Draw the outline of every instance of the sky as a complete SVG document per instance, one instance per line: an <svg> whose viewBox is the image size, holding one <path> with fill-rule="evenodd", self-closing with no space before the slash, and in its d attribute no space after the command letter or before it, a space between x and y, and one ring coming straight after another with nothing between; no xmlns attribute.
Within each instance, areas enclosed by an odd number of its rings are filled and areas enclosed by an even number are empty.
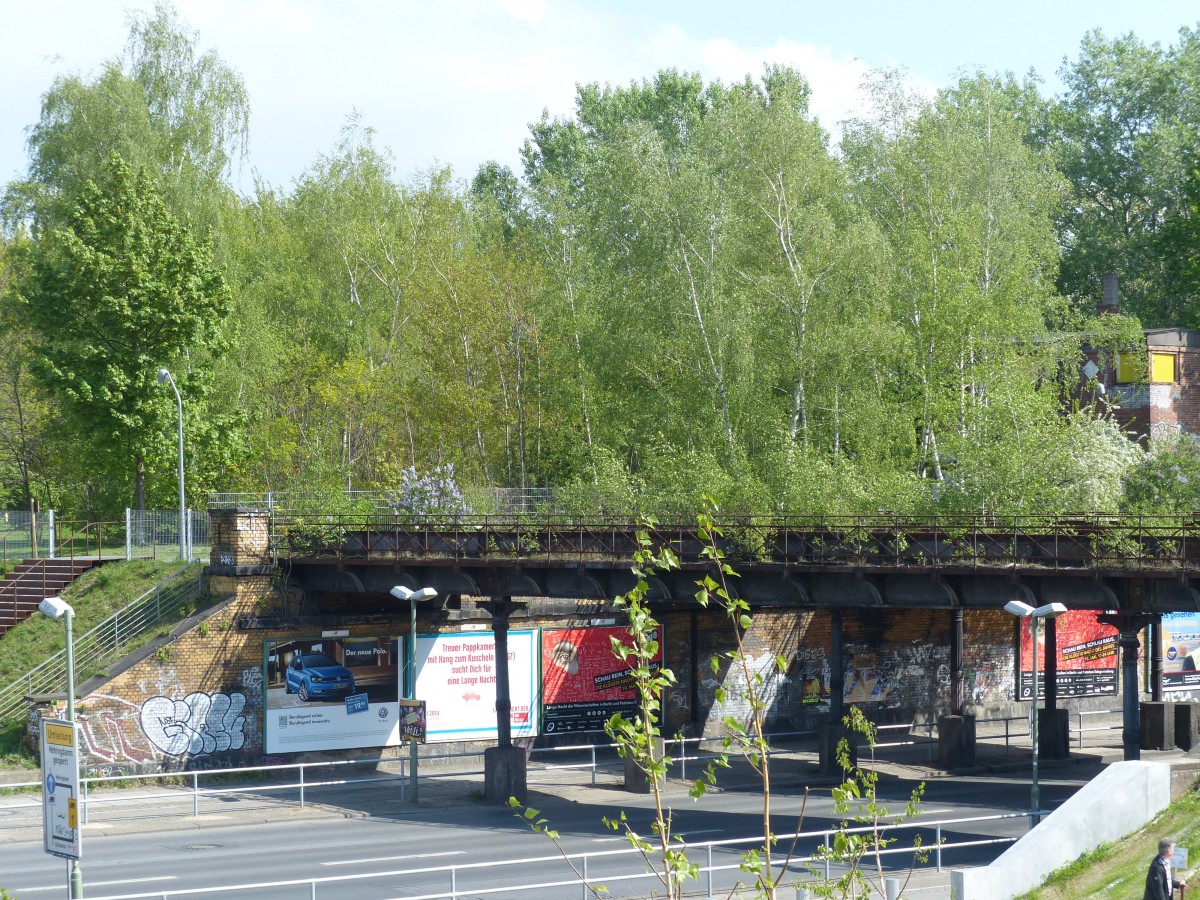
<svg viewBox="0 0 1200 900"><path fill-rule="evenodd" d="M727 82L761 74L766 64L787 64L801 71L812 84L812 110L836 138L838 122L865 111L859 89L865 74L880 68L903 68L916 88L930 94L964 71L1038 73L1049 96L1061 89L1056 74L1065 57L1074 58L1085 32L1098 27L1111 36L1132 32L1146 42L1175 43L1180 28L1200 25L1200 9L1193 0L1005 0L985 3L978 0L841 0L725 0L213 0L177 0L175 7L184 21L198 32L201 48L214 50L243 77L251 103L249 151L233 182L246 191L256 178L286 190L324 154L332 152L352 115L374 130L376 146L391 151L401 181L449 165L457 178L470 179L481 164L493 159L518 171L520 144L544 110L557 117L571 116L577 83L628 85L671 67ZM96 77L104 61L120 57L126 43L130 13L152 9L154 0L0 0L0 183L25 172L27 130L39 117L41 97L59 76Z"/></svg>

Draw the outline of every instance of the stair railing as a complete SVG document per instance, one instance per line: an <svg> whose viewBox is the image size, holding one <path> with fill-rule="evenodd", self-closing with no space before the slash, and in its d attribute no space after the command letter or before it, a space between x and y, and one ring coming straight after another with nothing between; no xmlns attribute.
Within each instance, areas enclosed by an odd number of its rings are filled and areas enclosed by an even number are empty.
<svg viewBox="0 0 1200 900"><path fill-rule="evenodd" d="M201 593L203 566L193 564L178 568L152 588L73 641L76 676L81 683L99 672L109 658L156 627L166 618L178 618L180 607L191 604ZM22 714L28 695L62 693L66 687L66 650L60 650L10 684L0 689L0 723Z"/></svg>

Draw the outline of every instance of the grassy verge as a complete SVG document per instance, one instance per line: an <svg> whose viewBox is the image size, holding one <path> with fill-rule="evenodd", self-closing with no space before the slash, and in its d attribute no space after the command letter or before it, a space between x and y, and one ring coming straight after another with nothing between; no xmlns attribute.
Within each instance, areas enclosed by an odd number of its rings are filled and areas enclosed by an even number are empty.
<svg viewBox="0 0 1200 900"><path fill-rule="evenodd" d="M1106 844L1054 873L1043 887L1022 896L1021 900L1071 900L1094 897L1131 898L1142 896L1147 870L1157 851L1157 841L1164 837L1174 839L1179 846L1189 849L1190 871L1197 873L1187 879L1200 891L1200 795L1193 790L1179 799L1147 826L1118 842Z"/></svg>
<svg viewBox="0 0 1200 900"><path fill-rule="evenodd" d="M88 572L63 592L63 597L75 609L74 632L77 638L93 628L161 582L180 568L179 562L133 561L110 563ZM9 684L54 654L62 651L64 634L61 622L36 614L0 636L0 686ZM36 763L24 746L25 723L19 720L0 723L0 765L11 766L32 765ZM102 670L119 656L128 653L169 629L176 622L195 611L194 605L189 604L166 611L166 618L157 628L132 641L111 659L100 660L95 667ZM76 679L81 682L100 672L79 670ZM175 581L181 582L196 575L194 567Z"/></svg>

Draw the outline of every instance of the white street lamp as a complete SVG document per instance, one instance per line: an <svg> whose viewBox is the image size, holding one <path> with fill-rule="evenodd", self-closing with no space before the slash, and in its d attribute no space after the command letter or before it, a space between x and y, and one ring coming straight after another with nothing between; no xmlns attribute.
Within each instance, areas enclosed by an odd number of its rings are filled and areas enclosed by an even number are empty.
<svg viewBox="0 0 1200 900"><path fill-rule="evenodd" d="M1007 603L1003 609L1016 617L1028 619L1031 637L1033 664L1031 711L1032 767L1031 792L1031 817L1035 825L1040 819L1040 796L1038 770L1039 751L1038 742L1038 648L1039 623L1042 619L1055 618L1067 611L1066 606L1058 602L1045 604L1036 608L1017 599Z"/></svg>
<svg viewBox="0 0 1200 900"><path fill-rule="evenodd" d="M74 614L73 607L59 596L44 598L39 604L38 610L48 617L64 619L67 693L67 719L74 727L75 717L75 697L73 639L72 630ZM73 900L83 897L82 876L78 860L72 859L68 862L69 882L69 897Z"/></svg>
<svg viewBox="0 0 1200 900"><path fill-rule="evenodd" d="M415 700L416 616L416 607L418 602L429 600L437 597L437 592L434 588L426 587L414 591L402 585L398 585L390 589L390 594L398 599L408 601L410 606L410 627L406 665L407 699ZM410 753L409 772L411 801L415 804L418 799L418 746L416 740L410 740Z"/></svg>
<svg viewBox="0 0 1200 900"><path fill-rule="evenodd" d="M186 532L184 459L183 418L183 411L181 395L171 374L165 367L157 370L157 380L159 384L164 384L169 382L176 395L178 408L178 482L180 562L190 562L187 545Z"/></svg>

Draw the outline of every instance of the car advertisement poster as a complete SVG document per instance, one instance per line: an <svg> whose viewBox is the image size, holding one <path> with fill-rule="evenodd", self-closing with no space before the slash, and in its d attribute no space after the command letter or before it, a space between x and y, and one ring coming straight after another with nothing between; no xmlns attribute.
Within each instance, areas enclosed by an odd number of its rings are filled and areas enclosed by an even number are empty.
<svg viewBox="0 0 1200 900"><path fill-rule="evenodd" d="M495 707L496 699L495 634L481 631L418 636L416 643L416 698L426 702L426 740L430 743L469 740L495 740L498 735ZM539 733L537 711L537 662L534 631L510 631L508 635L508 657L511 734L513 738L535 736Z"/></svg>
<svg viewBox="0 0 1200 900"><path fill-rule="evenodd" d="M637 697L627 664L614 655L611 642L615 639L629 647L633 643L627 627L589 627L591 628L544 629L541 636L542 698L543 729L545 734L602 731L605 722L616 713L631 715L636 711ZM663 643L660 635L655 635L660 650L651 665L661 666Z"/></svg>
<svg viewBox="0 0 1200 900"><path fill-rule="evenodd" d="M400 743L399 675L403 644L393 637L353 637L265 642L264 751L274 753L390 746Z"/></svg>
<svg viewBox="0 0 1200 900"><path fill-rule="evenodd" d="M1164 690L1192 690L1200 688L1200 613L1192 612L1163 614L1161 627L1162 641L1162 663L1163 667L1162 684Z"/></svg>
<svg viewBox="0 0 1200 900"><path fill-rule="evenodd" d="M1077 610L1064 613L1056 619L1057 691L1059 697L1117 694L1118 654L1118 635L1115 627L1098 623L1096 611ZM1031 700L1033 691L1033 646L1027 618L1020 622L1019 700ZM1043 620L1039 625L1038 698L1045 697L1044 670L1046 625Z"/></svg>

